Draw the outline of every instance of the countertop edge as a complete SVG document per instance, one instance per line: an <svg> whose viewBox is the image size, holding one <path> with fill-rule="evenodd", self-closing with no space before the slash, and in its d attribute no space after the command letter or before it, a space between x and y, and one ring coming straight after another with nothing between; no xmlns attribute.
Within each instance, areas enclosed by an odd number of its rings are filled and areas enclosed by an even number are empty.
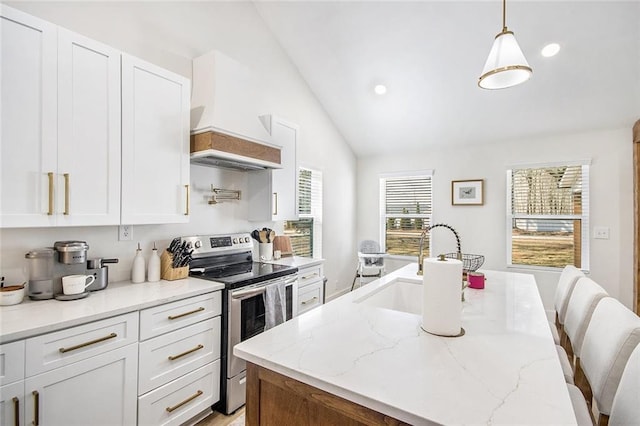
<svg viewBox="0 0 640 426"><path fill-rule="evenodd" d="M108 318L192 297L198 296L220 290L224 288L224 284L192 278L186 278L181 280L169 281L150 282L135 284L128 281L110 283L106 289L94 292L87 298L75 301L63 302L54 299L37 301L26 300L21 304L0 307L0 345ZM28 324L39 312L44 312L35 325L22 327L13 324L19 323ZM57 318L64 315L65 305L74 310L68 317L61 319ZM56 311L56 315L47 315L47 311ZM81 311L83 305L87 308L86 313ZM51 317L51 322L47 322L47 316Z"/></svg>

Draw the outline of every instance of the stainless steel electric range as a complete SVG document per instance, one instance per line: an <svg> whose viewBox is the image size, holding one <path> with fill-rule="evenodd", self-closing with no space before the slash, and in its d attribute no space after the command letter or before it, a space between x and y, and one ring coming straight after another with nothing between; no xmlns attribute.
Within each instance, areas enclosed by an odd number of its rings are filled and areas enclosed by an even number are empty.
<svg viewBox="0 0 640 426"><path fill-rule="evenodd" d="M253 244L250 234L246 233L225 235L203 235L180 238L193 250L191 255L193 259L190 264L190 276L226 284L222 296L222 323L220 400L213 408L226 414L232 413L245 404L246 380L246 365L245 361L233 355L233 346L265 331L265 309L263 295L268 285L284 283L286 287L286 321L297 315L297 268L283 265L254 262L252 255Z"/></svg>

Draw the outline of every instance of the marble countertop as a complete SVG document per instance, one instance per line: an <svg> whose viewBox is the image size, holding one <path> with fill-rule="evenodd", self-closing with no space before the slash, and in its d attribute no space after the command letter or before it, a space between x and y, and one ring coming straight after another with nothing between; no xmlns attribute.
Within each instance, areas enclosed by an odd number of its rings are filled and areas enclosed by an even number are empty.
<svg viewBox="0 0 640 426"><path fill-rule="evenodd" d="M466 333L463 337L449 338L431 335L421 330L422 315L377 307L358 302L390 285L398 278L421 283L416 275L417 265L412 264L235 346L234 353L243 359L414 425L439 424L550 424L574 425L576 421L543 306L533 275L484 270L487 281L484 290L466 289L461 320Z"/></svg>
<svg viewBox="0 0 640 426"><path fill-rule="evenodd" d="M273 260L265 263L279 264L301 268L323 264L324 259L304 257L298 256L289 256L287 257L283 257L277 260Z"/></svg>
<svg viewBox="0 0 640 426"><path fill-rule="evenodd" d="M20 304L9 306L0 306L0 344L37 335L150 307L198 295L204 294L224 288L224 284L193 278L186 278L180 280L170 281L148 282L136 284L127 281L110 283L106 289L91 293L87 298L71 301L48 300L32 301L27 298Z"/></svg>

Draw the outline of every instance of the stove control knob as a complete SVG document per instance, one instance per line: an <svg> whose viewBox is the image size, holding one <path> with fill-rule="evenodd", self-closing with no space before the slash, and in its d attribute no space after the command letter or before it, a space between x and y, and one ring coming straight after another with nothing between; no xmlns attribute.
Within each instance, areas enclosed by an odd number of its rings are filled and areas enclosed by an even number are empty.
<svg viewBox="0 0 640 426"><path fill-rule="evenodd" d="M238 238L234 238L233 240L233 244L238 244L239 240L238 242Z"/></svg>
<svg viewBox="0 0 640 426"><path fill-rule="evenodd" d="M249 237L245 237L244 240L245 243L249 243L250 242L250 238Z"/></svg>
<svg viewBox="0 0 640 426"><path fill-rule="evenodd" d="M200 240L196 240L194 244L194 247L197 249L201 248L202 244Z"/></svg>

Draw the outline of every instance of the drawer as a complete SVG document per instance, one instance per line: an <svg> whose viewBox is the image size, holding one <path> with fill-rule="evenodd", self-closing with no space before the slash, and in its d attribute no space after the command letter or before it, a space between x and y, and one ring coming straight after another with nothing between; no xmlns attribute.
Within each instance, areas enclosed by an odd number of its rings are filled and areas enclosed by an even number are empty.
<svg viewBox="0 0 640 426"><path fill-rule="evenodd" d="M323 281L318 281L311 284L302 289L299 290L298 299L298 314L301 314L322 304L323 302Z"/></svg>
<svg viewBox="0 0 640 426"><path fill-rule="evenodd" d="M300 289L309 285L318 280L322 281L323 275L323 265L317 265L311 267L303 268L299 269L298 274L298 285Z"/></svg>
<svg viewBox="0 0 640 426"><path fill-rule="evenodd" d="M217 291L212 293L185 299L140 311L140 340L144 340L167 333L192 324L217 316L221 314L221 292Z"/></svg>
<svg viewBox="0 0 640 426"><path fill-rule="evenodd" d="M138 312L133 312L128 314L110 318L31 338L26 340L26 376L28 377L98 355L114 349L138 342Z"/></svg>
<svg viewBox="0 0 640 426"><path fill-rule="evenodd" d="M138 398L138 426L179 425L211 406L219 400L220 382L220 360L215 361Z"/></svg>
<svg viewBox="0 0 640 426"><path fill-rule="evenodd" d="M190 326L140 343L139 348L139 378L138 393L143 394L169 382L207 364L212 362L220 357L220 337L221 317L217 317Z"/></svg>
<svg viewBox="0 0 640 426"><path fill-rule="evenodd" d="M25 371L25 340L0 345L0 386L24 379Z"/></svg>

